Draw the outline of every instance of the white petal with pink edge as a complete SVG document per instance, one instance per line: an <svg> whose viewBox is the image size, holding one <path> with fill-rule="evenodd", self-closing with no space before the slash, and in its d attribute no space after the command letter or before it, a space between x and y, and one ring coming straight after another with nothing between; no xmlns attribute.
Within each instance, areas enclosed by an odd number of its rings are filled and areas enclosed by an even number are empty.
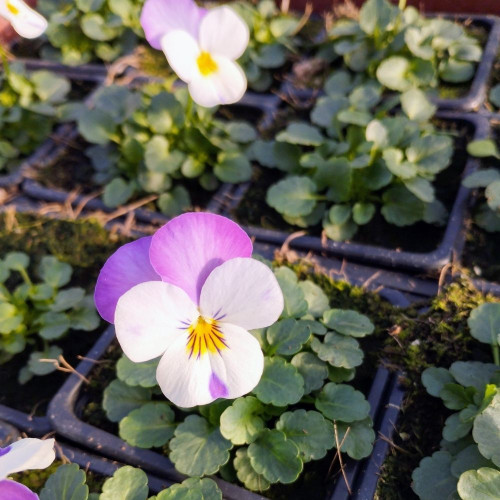
<svg viewBox="0 0 500 500"><path fill-rule="evenodd" d="M200 105L206 107L212 107L218 105L226 105L235 103L241 100L247 89L247 82L246 77L242 69L228 58L219 56L212 56L217 66L217 70L208 76L198 75L189 82L189 91L194 101Z"/></svg>
<svg viewBox="0 0 500 500"><path fill-rule="evenodd" d="M47 20L40 14L34 10L21 0L0 0L0 15L8 20L16 32L22 37L30 39L36 38L42 35L45 31L48 25Z"/></svg>
<svg viewBox="0 0 500 500"><path fill-rule="evenodd" d="M281 289L272 271L264 264L254 259L244 258L235 258L228 261L213 270L202 288L200 300L200 310L203 317L213 318L222 322L237 325L247 330L262 328L269 326L278 320L284 306L284 301Z"/></svg>
<svg viewBox="0 0 500 500"><path fill-rule="evenodd" d="M134 287L122 296L118 302L115 314L115 327L117 338L126 356L134 362L144 362L161 356L167 349L189 326L198 316L197 308L183 290L171 284L156 281L143 283Z"/></svg>
<svg viewBox="0 0 500 500"><path fill-rule="evenodd" d="M203 19L200 26L199 33L199 39L200 47L213 55L224 56L232 60L236 60L244 54L249 42L249 29L245 22L229 7L223 6L211 9Z"/></svg>
<svg viewBox="0 0 500 500"><path fill-rule="evenodd" d="M175 72L184 82L188 83L199 76L197 60L201 52L200 48L196 40L190 34L185 31L179 30L175 30L166 34L161 41L161 47L167 58L169 64Z"/></svg>
<svg viewBox="0 0 500 500"><path fill-rule="evenodd" d="M51 465L55 458L55 452L54 450L55 440L51 439L43 440L31 438L26 438L18 441L3 449L0 458L0 480L5 478L11 474L22 471L36 469L43 469Z"/></svg>

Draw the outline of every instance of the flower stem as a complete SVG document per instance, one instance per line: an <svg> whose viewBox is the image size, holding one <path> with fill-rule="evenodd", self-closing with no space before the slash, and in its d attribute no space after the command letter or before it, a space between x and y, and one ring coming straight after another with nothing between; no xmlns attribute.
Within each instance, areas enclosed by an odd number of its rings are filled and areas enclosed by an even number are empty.
<svg viewBox="0 0 500 500"><path fill-rule="evenodd" d="M19 268L18 271L21 275L26 284L30 285L28 286L33 286L33 284L26 271L24 268Z"/></svg>
<svg viewBox="0 0 500 500"><path fill-rule="evenodd" d="M492 350L493 354L494 362L497 366L500 366L500 352L499 345L495 343L496 344L492 344Z"/></svg>
<svg viewBox="0 0 500 500"><path fill-rule="evenodd" d="M4 46L0 42L0 56L5 73L8 77L10 70L8 59L8 52Z"/></svg>
<svg viewBox="0 0 500 500"><path fill-rule="evenodd" d="M186 123L192 121L193 115L194 106L194 102L189 92L188 93L188 98L186 108Z"/></svg>
<svg viewBox="0 0 500 500"><path fill-rule="evenodd" d="M407 0L399 0L399 8L400 10L404 10L406 7Z"/></svg>

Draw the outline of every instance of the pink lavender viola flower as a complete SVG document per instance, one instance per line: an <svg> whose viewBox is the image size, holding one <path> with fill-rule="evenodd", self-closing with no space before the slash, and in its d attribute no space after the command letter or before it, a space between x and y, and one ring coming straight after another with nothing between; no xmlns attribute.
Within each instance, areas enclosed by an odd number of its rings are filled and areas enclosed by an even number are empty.
<svg viewBox="0 0 500 500"><path fill-rule="evenodd" d="M43 469L51 465L55 458L54 443L54 439L40 440L39 439L27 438L18 441L5 448L0 448L0 500L38 500L38 496L25 486L6 478L11 474L22 471L34 469Z"/></svg>
<svg viewBox="0 0 500 500"><path fill-rule="evenodd" d="M243 20L229 7L223 6L208 10L199 8L193 0L146 0L141 16L141 23L150 44L155 48L163 50L171 67L183 81L187 83L189 91L194 101L203 106L210 107L221 104L230 104L239 101L243 96L247 87L246 77L242 69L235 61L244 54L249 42L249 29Z"/></svg>
<svg viewBox="0 0 500 500"><path fill-rule="evenodd" d="M121 248L110 257L101 271L96 287L95 298L97 308L103 318L114 323L118 340L126 355L134 362L143 362L161 357L157 371L157 380L166 397L180 407L190 407L209 403L219 398L237 398L251 391L259 382L263 369L263 355L259 343L249 330L267 327L278 319L284 307L283 295L274 274L266 265L252 258L252 243L247 234L235 223L225 217L203 213L188 213L175 218L160 229L150 238L144 238Z"/></svg>

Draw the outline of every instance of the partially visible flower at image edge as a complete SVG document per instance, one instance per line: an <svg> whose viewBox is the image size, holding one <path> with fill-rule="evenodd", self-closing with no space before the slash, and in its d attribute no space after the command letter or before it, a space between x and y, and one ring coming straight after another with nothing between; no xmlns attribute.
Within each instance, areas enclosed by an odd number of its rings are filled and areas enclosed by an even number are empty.
<svg viewBox="0 0 500 500"><path fill-rule="evenodd" d="M95 300L98 311L105 320L115 324L117 338L126 356L134 362L145 362L162 356L157 371L157 380L165 396L178 406L186 408L209 403L219 398L234 399L250 392L259 383L263 370L264 357L258 341L249 331L269 326L279 319L284 306L283 295L274 274L265 264L251 258L253 246L249 237L236 223L224 217L206 213L187 213L173 219L154 234L123 246L110 257L101 271L96 285Z"/></svg>
<svg viewBox="0 0 500 500"><path fill-rule="evenodd" d="M4 448L0 448L0 500L38 500L38 496L25 486L7 478L11 474L23 471L35 469L44 469L51 465L55 459L55 453L54 448L55 440L51 439L43 440L31 438L26 438L18 441Z"/></svg>
<svg viewBox="0 0 500 500"><path fill-rule="evenodd" d="M243 96L247 87L246 77L242 69L235 61L244 54L249 42L249 30L247 25L230 7L222 6L208 10L198 7L193 0L146 0L141 16L141 22L147 39L153 48L163 49L169 64L182 81L187 83L190 94L195 102L202 106L209 107L221 104L231 104L239 101Z"/></svg>
<svg viewBox="0 0 500 500"><path fill-rule="evenodd" d="M6 19L20 36L29 39L36 38L42 35L47 28L47 20L41 15L21 0L0 0L0 16Z"/></svg>

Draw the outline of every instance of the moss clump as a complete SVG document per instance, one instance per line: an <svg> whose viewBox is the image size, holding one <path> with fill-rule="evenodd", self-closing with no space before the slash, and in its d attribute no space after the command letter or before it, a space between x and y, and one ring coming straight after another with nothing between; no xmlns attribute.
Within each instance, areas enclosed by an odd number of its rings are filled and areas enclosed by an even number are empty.
<svg viewBox="0 0 500 500"><path fill-rule="evenodd" d="M52 465L45 469L39 470L31 470L11 475L10 478L24 485L37 494L41 491L49 477L57 471L58 467L64 463L58 460L57 459ZM90 472L86 472L86 476L87 478L86 483L89 487L89 493L100 493L102 490L102 486L107 478L103 476Z"/></svg>
<svg viewBox="0 0 500 500"><path fill-rule="evenodd" d="M472 309L487 301L499 301L493 297L483 295L472 287L468 282L463 281L451 285L442 293L431 301L427 310L422 313L421 305L402 312L399 317L399 321L391 339L386 342L384 357L391 368L403 370L404 374L401 381L406 389L406 393L394 440L395 445L383 466L375 500L410 500L418 498L411 488L411 474L423 457L428 456L439 449L444 423L451 412L444 407L439 399L428 395L421 382L421 374L428 366L439 366L447 368L455 361L464 360L475 360L491 362L491 353L489 347L479 343L471 337L467 324L467 320Z"/></svg>

